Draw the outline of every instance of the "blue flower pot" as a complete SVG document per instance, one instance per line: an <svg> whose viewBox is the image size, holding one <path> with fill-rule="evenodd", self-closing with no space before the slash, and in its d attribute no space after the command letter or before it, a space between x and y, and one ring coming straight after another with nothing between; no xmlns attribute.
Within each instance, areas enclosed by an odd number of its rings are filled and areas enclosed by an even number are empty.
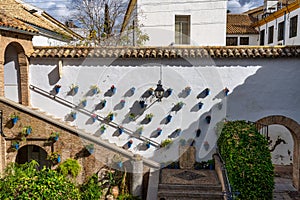
<svg viewBox="0 0 300 200"><path fill-rule="evenodd" d="M117 166L120 168L124 167L123 166L123 162L119 161L121 162L117 162Z"/></svg>
<svg viewBox="0 0 300 200"><path fill-rule="evenodd" d="M136 87L131 87L133 88L130 88L131 93L134 94L136 89L134 88Z"/></svg>
<svg viewBox="0 0 300 200"><path fill-rule="evenodd" d="M172 93L172 89L170 87L169 90L168 88L166 92L167 96L170 96Z"/></svg>
<svg viewBox="0 0 300 200"><path fill-rule="evenodd" d="M59 137L60 136L57 136L53 137L54 142L55 141L58 141Z"/></svg>
<svg viewBox="0 0 300 200"><path fill-rule="evenodd" d="M14 125L17 123L18 119L17 117L13 118L12 119L13 126Z"/></svg>
<svg viewBox="0 0 300 200"><path fill-rule="evenodd" d="M171 121L172 117L171 115L168 115L166 118L167 123L169 123Z"/></svg>
<svg viewBox="0 0 300 200"><path fill-rule="evenodd" d="M17 150L19 149L19 144L13 144L12 147Z"/></svg>
<svg viewBox="0 0 300 200"><path fill-rule="evenodd" d="M118 133L121 134L123 133L123 129L122 128L118 128Z"/></svg>
<svg viewBox="0 0 300 200"><path fill-rule="evenodd" d="M76 95L78 93L79 87L74 87L73 90Z"/></svg>
<svg viewBox="0 0 300 200"><path fill-rule="evenodd" d="M201 103L200 101L198 104L198 109L201 109L203 105L202 101Z"/></svg>
<svg viewBox="0 0 300 200"><path fill-rule="evenodd" d="M205 94L207 97L210 93L210 90L211 89L207 88L205 90Z"/></svg>
<svg viewBox="0 0 300 200"><path fill-rule="evenodd" d="M55 91L57 95L60 91L60 87L55 87Z"/></svg>
<svg viewBox="0 0 300 200"><path fill-rule="evenodd" d="M207 124L210 124L211 120L211 116L206 116L205 121L206 119Z"/></svg>
<svg viewBox="0 0 300 200"><path fill-rule="evenodd" d="M32 129L33 128L26 128L26 134L29 135L31 133Z"/></svg>
<svg viewBox="0 0 300 200"><path fill-rule="evenodd" d="M77 114L71 114L71 117L75 120L77 118Z"/></svg>
<svg viewBox="0 0 300 200"><path fill-rule="evenodd" d="M59 154L56 161L58 162L56 163L59 163L61 162L61 156Z"/></svg>
<svg viewBox="0 0 300 200"><path fill-rule="evenodd" d="M83 107L86 107L87 105L87 101L82 101L81 103Z"/></svg>
<svg viewBox="0 0 300 200"><path fill-rule="evenodd" d="M163 130L159 129L158 128L157 133L158 136L161 135L162 131Z"/></svg>
<svg viewBox="0 0 300 200"><path fill-rule="evenodd" d="M92 117L93 124L95 121L96 123L96 117Z"/></svg>
<svg viewBox="0 0 300 200"><path fill-rule="evenodd" d="M94 95L98 93L98 89L96 88L92 90L92 91Z"/></svg>
<svg viewBox="0 0 300 200"><path fill-rule="evenodd" d="M146 146L148 148L150 148L150 143L147 143Z"/></svg>

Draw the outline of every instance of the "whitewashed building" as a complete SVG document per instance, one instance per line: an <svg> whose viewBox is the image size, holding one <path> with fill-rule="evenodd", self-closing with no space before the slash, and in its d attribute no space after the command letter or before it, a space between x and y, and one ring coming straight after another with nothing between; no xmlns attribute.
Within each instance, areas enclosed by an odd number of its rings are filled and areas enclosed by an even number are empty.
<svg viewBox="0 0 300 200"><path fill-rule="evenodd" d="M149 36L149 39L145 45L154 46L183 45L207 45L211 46L215 45L220 46L225 46L226 30L226 23L227 1L220 1L212 0L214 1L196 0L188 1L172 0L163 1L155 0L151 1L141 0L131 0L128 6L128 9L126 14L121 32L126 33L126 28L137 23L140 25L140 29ZM131 39L135 40L137 36L133 35ZM129 16L136 16L133 19Z"/></svg>
<svg viewBox="0 0 300 200"><path fill-rule="evenodd" d="M271 46L282 45L300 45L299 26L299 17L300 11L299 0L293 1L288 1L288 5L287 2L279 1L265 1L264 13L261 19L253 25L259 29L259 45Z"/></svg>

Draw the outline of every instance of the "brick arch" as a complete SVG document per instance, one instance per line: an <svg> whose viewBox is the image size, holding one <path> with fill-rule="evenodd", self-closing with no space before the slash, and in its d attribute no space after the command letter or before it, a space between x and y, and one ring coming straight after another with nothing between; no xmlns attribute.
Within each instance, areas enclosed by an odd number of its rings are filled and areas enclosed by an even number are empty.
<svg viewBox="0 0 300 200"><path fill-rule="evenodd" d="M29 64L26 54L25 56L25 51L23 47L20 43L14 41L12 42L11 42L5 46L3 64L5 64L5 54L7 53L6 50L9 46L13 46L15 49L17 53L19 69L20 73L20 81L19 79L20 87L20 103L24 105L29 105L29 85L28 80L29 74ZM4 83L4 65L0 65L2 69L1 70L3 74L1 74L2 83ZM4 85L2 85L1 92L1 96L4 96Z"/></svg>
<svg viewBox="0 0 300 200"><path fill-rule="evenodd" d="M269 116L258 120L257 123L263 124L266 125L270 125L277 124L285 126L290 132L292 136L294 142L293 159L293 184L295 188L299 191L300 189L300 146L299 148L300 142L300 125L294 120L290 118L283 116L279 115L275 115L273 116Z"/></svg>

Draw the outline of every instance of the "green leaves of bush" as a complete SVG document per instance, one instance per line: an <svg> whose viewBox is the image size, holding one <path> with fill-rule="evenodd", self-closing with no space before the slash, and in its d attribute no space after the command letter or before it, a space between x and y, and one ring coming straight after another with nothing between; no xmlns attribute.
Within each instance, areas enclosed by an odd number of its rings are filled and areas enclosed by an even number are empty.
<svg viewBox="0 0 300 200"><path fill-rule="evenodd" d="M223 158L228 172L228 177L234 191L238 191L240 194L237 199L249 200L256 199L266 200L272 199L272 194L274 186L274 168L271 161L271 156L266 138L257 131L254 124L251 124L244 121L236 121L232 122L225 122L221 135L218 140L219 151Z"/></svg>

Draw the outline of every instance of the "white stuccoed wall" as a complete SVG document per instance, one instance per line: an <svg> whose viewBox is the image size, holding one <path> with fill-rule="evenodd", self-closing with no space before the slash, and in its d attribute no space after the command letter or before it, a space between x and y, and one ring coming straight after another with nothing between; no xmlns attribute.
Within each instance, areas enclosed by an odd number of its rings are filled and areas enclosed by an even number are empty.
<svg viewBox="0 0 300 200"><path fill-rule="evenodd" d="M133 138L133 145L129 150L162 163L178 159L178 144L180 139L194 139L197 151L196 159L199 161L211 158L211 154L215 152L215 145L217 138L215 124L225 118L229 120L247 120L254 121L270 115L283 115L300 122L300 95L299 81L300 71L298 70L299 60L295 59L279 59L275 60L263 59L229 59L217 61L208 65L181 66L181 60L176 61L178 66L170 66L166 64L172 60L165 60L162 65L162 83L165 89L172 88L173 92L171 96L153 104L143 115L134 122L128 122L126 116L134 102L140 100L141 95L150 87L156 88L156 84L159 79L160 67L159 61L153 59L151 64L145 64L141 66L135 66L141 61L132 61L132 66L121 66L117 64L126 63L122 60L109 66L101 65L102 60L97 60L91 65L79 60L64 61L62 78L58 82L50 84L51 75L57 68L55 59L31 59L30 72L30 84L51 92L55 84L63 85L58 96L78 104L85 97L91 85L97 84L101 90L101 93L93 96L87 96L88 104L86 109L93 111L95 107L101 100L106 99L107 103L106 108L94 112L104 117L111 111L116 114L114 122L134 131L140 126L145 114L154 113L153 121L144 125L143 136L148 137L159 127L163 130L162 135L156 138L151 138L159 143L166 138L177 128L182 128L181 136L174 139L174 143L170 149L157 149L152 146L147 151L139 151L137 147L142 141ZM129 135L123 134L117 138L112 136L116 130L109 126L103 135L99 134L100 122L91 123L90 117L79 113L73 124L84 129L91 134L122 146L131 139ZM37 107L58 117L67 118L71 110L31 90L31 103L33 107ZM176 113L172 112L173 120L168 124L161 124L162 120L167 116L174 105L180 101L185 102L184 107ZM72 83L79 84L79 92L74 96L68 96L69 87ZM104 93L109 89L114 84L118 91L111 97L104 97ZM197 95L206 88L210 88L210 95L203 99L196 99ZM187 85L191 87L192 93L186 97L182 97L181 93ZM136 88L135 94L130 97L124 97L125 93L132 87ZM227 86L230 91L229 96L224 97L222 90ZM126 102L125 107L121 109L117 106L123 98ZM200 101L204 103L203 107L199 110L195 109L195 105ZM207 124L204 118L208 115L212 116L211 124ZM196 131L199 127L202 131L201 136L195 139ZM204 141L209 141L209 150L205 149L203 145ZM155 99L149 98L147 102L149 106Z"/></svg>
<svg viewBox="0 0 300 200"><path fill-rule="evenodd" d="M199 45L203 46L208 45L225 46L226 30L226 26L227 2L216 0L211 1L201 0L184 1L178 0L167 0L163 1L155 0L150 1L146 0L138 0L137 5L139 24L141 24L141 28L144 33L147 33L150 39L146 43L145 45L156 46L166 46L175 42L175 15L190 15L191 17L190 40L192 45Z"/></svg>

